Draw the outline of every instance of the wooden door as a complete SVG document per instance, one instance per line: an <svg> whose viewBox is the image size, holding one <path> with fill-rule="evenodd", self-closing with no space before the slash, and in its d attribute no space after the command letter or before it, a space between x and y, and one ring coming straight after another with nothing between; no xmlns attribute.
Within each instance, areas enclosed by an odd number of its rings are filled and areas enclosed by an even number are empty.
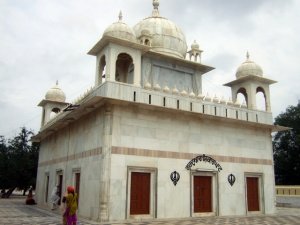
<svg viewBox="0 0 300 225"><path fill-rule="evenodd" d="M49 175L47 175L46 178L46 183L45 198L45 202L48 202L49 186Z"/></svg>
<svg viewBox="0 0 300 225"><path fill-rule="evenodd" d="M75 173L75 191L77 194L77 203L78 207L79 205L78 202L79 204L79 199L80 185L80 173Z"/></svg>
<svg viewBox="0 0 300 225"><path fill-rule="evenodd" d="M151 174L149 173L132 172L131 175L131 179L130 200L130 214L133 215L146 214L150 214L150 180Z"/></svg>
<svg viewBox="0 0 300 225"><path fill-rule="evenodd" d="M210 176L194 176L194 211L195 213L208 212L212 212L212 177Z"/></svg>
<svg viewBox="0 0 300 225"><path fill-rule="evenodd" d="M247 183L247 197L248 211L259 211L259 178L257 177L247 177L246 181Z"/></svg>
<svg viewBox="0 0 300 225"><path fill-rule="evenodd" d="M58 205L62 204L61 203L61 201L62 197L61 199L62 195L62 188L63 176L64 175L60 174L58 176L58 195L60 199L59 198Z"/></svg>

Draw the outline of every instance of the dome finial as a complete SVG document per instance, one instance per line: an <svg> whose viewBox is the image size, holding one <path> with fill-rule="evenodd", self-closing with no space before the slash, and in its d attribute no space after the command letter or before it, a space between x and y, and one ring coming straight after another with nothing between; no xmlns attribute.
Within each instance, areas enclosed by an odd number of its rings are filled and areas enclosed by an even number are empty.
<svg viewBox="0 0 300 225"><path fill-rule="evenodd" d="M249 60L250 56L248 51L247 50L246 56L247 62Z"/></svg>
<svg viewBox="0 0 300 225"><path fill-rule="evenodd" d="M159 4L159 0L153 0L153 9L152 16L154 17L158 17L159 16L159 12L158 8Z"/></svg>
<svg viewBox="0 0 300 225"><path fill-rule="evenodd" d="M118 18L119 16L119 22L121 22L123 17L122 15L122 11L120 11L119 14Z"/></svg>

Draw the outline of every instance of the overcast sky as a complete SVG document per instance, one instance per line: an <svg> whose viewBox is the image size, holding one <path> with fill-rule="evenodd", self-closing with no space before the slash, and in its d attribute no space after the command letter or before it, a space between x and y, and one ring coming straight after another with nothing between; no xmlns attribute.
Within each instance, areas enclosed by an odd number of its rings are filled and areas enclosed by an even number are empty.
<svg viewBox="0 0 300 225"><path fill-rule="evenodd" d="M36 105L44 98L45 94L58 80L59 85L66 94L68 103L72 101L94 84L95 70L95 57L86 54L101 37L105 28L118 20L119 10L123 11L123 21L132 27L142 19L152 14L152 0L71 0L0 0L0 89L1 93L0 106L0 135L10 138L17 134L21 125L33 129L36 134L39 130L41 118L41 108ZM188 46L195 40L200 44L200 48L204 51L202 55L202 63L217 68L203 76L203 94L230 97L230 88L221 85L235 79L235 72L238 67L245 59L247 49L250 54L250 59L260 65L263 69L265 77L279 82L271 86L271 104L274 118L290 105L296 105L300 96L300 27L299 23L300 7L300 1L294 0L211 0L160 0L159 10L161 15L176 23L185 33Z"/></svg>

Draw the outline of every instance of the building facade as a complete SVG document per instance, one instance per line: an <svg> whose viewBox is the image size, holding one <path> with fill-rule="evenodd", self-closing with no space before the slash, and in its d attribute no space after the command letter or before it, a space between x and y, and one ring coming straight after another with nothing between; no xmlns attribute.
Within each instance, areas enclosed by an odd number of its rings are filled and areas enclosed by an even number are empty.
<svg viewBox="0 0 300 225"><path fill-rule="evenodd" d="M139 22L132 28L123 22L121 12L118 21L110 25L104 32L102 37L88 53L96 57L95 85L73 103L65 103L65 93L57 85L48 91L39 105L43 108L41 130L33 139L40 143L40 150L36 194L38 206L48 207L52 188L58 184L61 194L70 185L74 185L79 195L79 216L98 221L114 221L161 218L183 218L187 217L259 214L275 214L275 194L273 160L271 132L283 128L272 125L269 85L276 82L264 77L262 69L247 56L246 61L239 66L236 73L236 79L226 84L232 91L232 100L228 100L202 95L202 76L214 68L201 63L202 50L195 41L188 50L184 35L180 28L170 20L160 16L158 0L154 0L152 15ZM261 91L265 99L265 111L257 110L255 95ZM245 98L245 103L241 104L236 99L240 92Z"/></svg>

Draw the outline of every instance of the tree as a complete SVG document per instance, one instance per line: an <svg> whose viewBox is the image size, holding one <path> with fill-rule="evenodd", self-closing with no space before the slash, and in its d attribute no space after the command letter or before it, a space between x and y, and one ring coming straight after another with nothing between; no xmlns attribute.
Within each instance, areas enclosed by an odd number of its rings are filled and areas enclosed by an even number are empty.
<svg viewBox="0 0 300 225"><path fill-rule="evenodd" d="M5 145L5 141L3 137L0 141L1 154L0 157L1 166L0 181L0 189L4 190L9 189L6 193L1 192L3 197L8 197L13 191L16 188L23 190L23 195L25 195L26 190L31 186L35 187L37 169L38 157L39 145L35 143L30 146L30 139L34 132L28 130L24 127L22 127L20 132L17 136L10 140L9 140L7 145Z"/></svg>
<svg viewBox="0 0 300 225"><path fill-rule="evenodd" d="M296 106L289 106L286 110L286 112L282 113L275 118L275 124L291 128L291 129L283 131L278 132L275 136L273 143L274 156L275 170L275 174L276 184L287 185L300 185L300 100Z"/></svg>
<svg viewBox="0 0 300 225"><path fill-rule="evenodd" d="M0 136L0 185L1 193L3 193L5 189L9 187L8 182L9 184L9 180L7 175L8 167L8 150L6 145L6 141L3 136Z"/></svg>

